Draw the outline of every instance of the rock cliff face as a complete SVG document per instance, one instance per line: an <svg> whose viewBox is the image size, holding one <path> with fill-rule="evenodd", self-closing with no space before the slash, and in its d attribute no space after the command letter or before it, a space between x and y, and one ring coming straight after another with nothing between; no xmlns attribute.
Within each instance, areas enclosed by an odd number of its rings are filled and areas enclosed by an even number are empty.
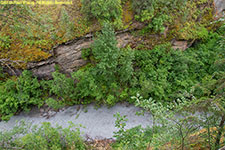
<svg viewBox="0 0 225 150"><path fill-rule="evenodd" d="M34 75L40 78L51 78L51 73L55 71L55 65L57 65L60 67L61 71L65 73L69 73L75 71L80 67L85 65L87 62L81 58L81 53L82 49L84 49L89 48L92 42L93 42L92 35L87 35L87 36L71 41L63 45L56 46L53 50L53 56L46 60L40 62L34 63L29 63L28 65L28 69L32 71ZM122 33L118 33L116 37L117 37L118 45L120 48L124 47L132 40L133 36L128 32L124 32Z"/></svg>

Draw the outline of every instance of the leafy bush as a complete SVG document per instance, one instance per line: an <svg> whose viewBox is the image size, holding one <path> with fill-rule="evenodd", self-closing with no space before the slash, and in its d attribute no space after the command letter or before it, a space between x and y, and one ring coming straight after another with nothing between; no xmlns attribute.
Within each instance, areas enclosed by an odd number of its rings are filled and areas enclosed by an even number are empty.
<svg viewBox="0 0 225 150"><path fill-rule="evenodd" d="M3 80L6 76L6 75L3 71L3 69L0 65L0 83L2 79Z"/></svg>
<svg viewBox="0 0 225 150"><path fill-rule="evenodd" d="M164 101L172 101L177 98L180 97L186 93L190 93L192 87L208 77L213 75L215 71L219 71L214 64L224 56L223 49L216 42L221 38L216 34L210 34L206 40L200 44L196 44L194 48L190 48L183 52L182 51L170 49L169 45L156 46L153 50L149 50L135 51L135 69L135 75L138 80L139 85L136 86L144 97L151 97L154 99ZM194 94L196 96L200 94L199 92Z"/></svg>
<svg viewBox="0 0 225 150"><path fill-rule="evenodd" d="M182 39L190 40L193 39L202 39L207 38L208 34L208 31L203 25L195 23L196 22L191 22L193 23L186 23L184 26L179 32L183 34L180 34L179 38Z"/></svg>
<svg viewBox="0 0 225 150"><path fill-rule="evenodd" d="M213 0L207 1L201 1L201 2L194 0L195 1L177 0L132 0L132 5L135 16L136 19L147 24L147 27L143 29L144 31L157 32L161 32L161 33L165 31L166 27L170 29L167 34L178 39L183 39L187 40L194 39L201 39L206 37L208 33L207 27L210 26L210 21L213 21L212 13L213 11Z"/></svg>
<svg viewBox="0 0 225 150"><path fill-rule="evenodd" d="M66 77L66 75L61 73L57 71L52 74L53 78L53 80L48 81L49 86L50 90L49 90L51 95L52 94L53 94L57 96L57 97L62 99L68 101L74 100L75 83L73 79L68 77Z"/></svg>
<svg viewBox="0 0 225 150"><path fill-rule="evenodd" d="M115 132L114 133L114 137L116 138L116 142L113 144L113 148L116 149L132 150L141 149L146 149L147 145L148 145L149 137L151 133L151 129L147 128L145 129L140 126L135 127L130 129L125 129L127 118L126 120L126 116L122 116L118 113L113 116L116 117L115 126L115 127L119 129L119 131Z"/></svg>
<svg viewBox="0 0 225 150"><path fill-rule="evenodd" d="M58 101L52 98L48 98L45 102L49 107L55 109L53 110L57 110L63 107L64 105L65 104L61 101Z"/></svg>
<svg viewBox="0 0 225 150"><path fill-rule="evenodd" d="M184 91L189 89L193 85L193 81L190 78L188 70L188 66L189 60L185 57L181 51L175 51L171 49L165 45L158 46L150 51L135 51L135 58L136 62L135 67L138 68L135 74L140 84L140 91L143 96L150 96L158 100L168 101L179 95L179 93L183 93Z"/></svg>
<svg viewBox="0 0 225 150"><path fill-rule="evenodd" d="M167 14L163 14L158 16L156 18L155 16L152 20L152 23L148 25L148 27L146 28L153 29L153 31L162 33L163 32L164 32L166 28L165 28L164 24L165 26L165 22L171 22L170 16L168 16Z"/></svg>
<svg viewBox="0 0 225 150"><path fill-rule="evenodd" d="M122 25L122 20L121 22L122 17L122 13L121 0L82 0L82 12L90 19L96 18L97 19L101 22L105 21L109 21L112 22L118 27Z"/></svg>
<svg viewBox="0 0 225 150"><path fill-rule="evenodd" d="M132 3L133 9L136 15L135 17L136 19L141 21L142 22L149 22L148 28L149 26L150 30L152 28L154 31L159 32L157 31L163 32L165 29L164 25L167 23L169 23L169 21L171 18L171 17L170 13L174 11L174 9L180 10L183 7L184 3L181 3L182 0L175 1L171 0L166 0L168 1L162 0L132 0Z"/></svg>
<svg viewBox="0 0 225 150"><path fill-rule="evenodd" d="M140 126L136 126L136 127L129 129L128 129L121 133L117 135L116 143L113 144L113 148L116 150L118 149L119 150L123 149L124 150L129 150L146 149L148 147L149 137L151 133L151 129L147 128L145 129Z"/></svg>
<svg viewBox="0 0 225 150"><path fill-rule="evenodd" d="M61 17L59 25L60 25L60 30L63 32L65 32L63 36L64 37L60 37L64 40L62 41L65 42L73 38L74 38L75 27L73 21L71 21L71 19L66 9L64 8L66 7L62 7L61 13Z"/></svg>
<svg viewBox="0 0 225 150"><path fill-rule="evenodd" d="M190 148L192 147L212 149L218 149L222 144L222 139L224 132L224 124L225 120L224 111L225 104L224 95L224 48L220 45L224 33L220 31L219 33L210 33L208 37L205 40L191 48L183 52L166 49L168 50L161 54L160 52L164 47L159 47L158 51L142 51L143 55L135 55L139 58L144 57L136 65L139 65L146 62L143 66L139 66L139 69L144 69L141 73L145 71L149 74L155 70L154 67L161 69L159 64L168 63L163 69L169 69L169 73L167 77L168 81L164 81L171 84L175 87L171 92L177 89L191 89L185 94L180 94L181 101L176 98L180 96L175 94L168 106L166 106L164 102L161 105L157 98L156 102L152 98L143 100L142 97L135 97L137 106L141 107L148 111L155 117L160 120L160 124L166 123L166 126L162 125L163 128L158 131L160 132L152 132L157 133L155 137L157 137L155 141L154 147L160 146L159 149L163 149L163 145L169 146L165 143L171 142L176 146L180 145L183 149L185 147ZM192 132L200 128L206 128L194 134ZM185 118L180 118L176 116L177 114L185 116ZM168 57L164 60L164 56L165 52ZM170 125L171 122L167 122L168 119L175 124ZM151 68L153 70L147 70L147 68ZM180 84L186 82L190 84ZM197 138L199 143L195 143ZM186 87L180 88L185 85L188 85ZM153 85L158 83L158 81L153 84ZM176 150L176 147L171 148ZM199 115L192 115L196 113ZM192 137L196 138L194 141ZM156 61L158 63L152 63ZM173 62L170 65L169 62ZM162 118L168 118L165 120ZM173 137L179 137L177 139Z"/></svg>
<svg viewBox="0 0 225 150"><path fill-rule="evenodd" d="M145 97L151 97L165 103L170 102L176 99L184 96L191 99L192 97L200 94L196 89L194 94L193 91L193 86L201 82L208 76L212 76L216 68L214 64L216 60L220 60L223 56L222 47L215 43L221 38L215 33L210 33L202 43L194 45L196 46L185 51L173 50L170 44L165 44L157 46L151 50L140 50L142 51L135 50L133 51L128 48L119 50L116 46L114 35L105 29L104 29L101 36L98 36L91 48L86 55L86 59L91 58L91 64L73 74L74 78L79 81L76 88L77 98L82 99L95 99L98 101L104 100L105 103L112 104L119 100L129 100L129 95L133 95L138 91Z"/></svg>
<svg viewBox="0 0 225 150"><path fill-rule="evenodd" d="M32 74L28 71L24 71L20 77L15 81L8 79L3 85L2 90L0 90L0 115L2 120L9 119L9 117L13 115L15 113L21 110L29 110L30 105L37 105L39 106L43 104L42 97L41 99L42 93L42 92L40 84L37 79L32 77Z"/></svg>
<svg viewBox="0 0 225 150"><path fill-rule="evenodd" d="M11 43L10 36L5 36L0 34L0 47L2 51L4 49L7 50L11 47L10 46Z"/></svg>
<svg viewBox="0 0 225 150"><path fill-rule="evenodd" d="M92 65L88 66L87 67L76 72L72 75L75 79L79 81L77 84L76 90L77 98L82 99L94 99L98 102L102 102L106 103L110 105L114 104L119 100L118 98L123 90L125 91L123 88L131 84L132 77L133 71L132 65L133 55L132 51L129 49L124 50L120 50L117 46L116 36L114 32L109 24L105 24L101 34L98 35L91 47L92 52L94 61ZM122 95L126 95L125 93ZM126 98L128 97L123 97Z"/></svg>
<svg viewBox="0 0 225 150"><path fill-rule="evenodd" d="M215 33L210 33L207 39L191 48L185 51L173 50L170 45L166 44L157 46L152 50L131 50L130 48L118 49L115 35L110 25L105 24L101 34L97 35L97 37L86 55L86 59L91 59L91 63L72 74L72 79L57 71L53 73L53 80L38 82L37 79L33 78L29 72L25 71L16 81L10 80L3 82L1 87L0 104L1 108L0 113L2 118L10 116L20 110L25 110L29 108L29 105L41 105L43 102L41 97L49 90L49 96L57 96L57 100L63 100L59 103L65 102L68 104L86 104L95 101L98 103L104 103L112 105L119 101L125 100L134 102L128 98L139 91L144 97L151 97L163 103L169 103L178 98L185 97L192 99L194 96L199 98L203 96L209 96L221 92L222 84L219 89L214 83L224 82L222 78L224 70L223 57L224 59L223 46L216 43L222 41L221 36ZM48 103L54 105L53 100Z"/></svg>
<svg viewBox="0 0 225 150"><path fill-rule="evenodd" d="M151 117L152 123L149 125L152 127L142 128L141 126L137 126L133 128L125 130L126 120L125 116L120 116L120 114L116 114L117 119L115 123L115 127L119 128L119 131L115 132L116 141L113 145L115 149L151 149L149 148L159 149L217 149L221 147L224 143L223 137L225 128L224 127L225 118L224 115L224 98L218 97L207 99L208 98L189 100L184 98L168 105L163 105L159 102L152 99L153 98L145 99L139 95L133 97L136 101L136 106L140 107L147 111L152 115Z"/></svg>
<svg viewBox="0 0 225 150"><path fill-rule="evenodd" d="M136 17L138 20L141 16L143 18L141 19L142 21L146 20L150 20L154 15L154 10L155 0L142 0L136 1L138 0L133 0L132 2L132 6L134 11L137 16ZM149 16L145 19L144 15L145 16L144 14L146 14Z"/></svg>
<svg viewBox="0 0 225 150"><path fill-rule="evenodd" d="M27 134L29 129L30 129L31 125L31 124L26 123L23 121L22 121L17 124L19 125L17 125L11 130L6 131L2 132L0 132L0 149L7 150L14 149L12 148L16 149L19 149L19 145L18 147L16 141L21 135Z"/></svg>
<svg viewBox="0 0 225 150"><path fill-rule="evenodd" d="M41 150L61 150L72 149L85 150L86 148L84 141L80 136L80 129L75 125L71 123L71 125L67 128L63 128L59 126L55 127L55 128L51 126L51 124L47 122L41 123L43 124L39 127L35 126L31 127L31 126L23 122L21 122L18 126L14 127L11 131L4 132L0 132L0 148L3 149L21 149L28 150L32 149L37 150L43 149Z"/></svg>

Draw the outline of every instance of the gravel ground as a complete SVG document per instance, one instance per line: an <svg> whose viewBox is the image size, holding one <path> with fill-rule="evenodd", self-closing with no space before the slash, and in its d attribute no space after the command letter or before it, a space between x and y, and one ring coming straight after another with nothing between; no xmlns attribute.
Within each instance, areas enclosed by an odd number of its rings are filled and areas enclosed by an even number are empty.
<svg viewBox="0 0 225 150"><path fill-rule="evenodd" d="M76 124L81 124L86 128L81 128L82 133L83 131L83 136L94 139L113 138L113 132L118 131L115 127L115 122L116 118L112 116L118 112L122 115L126 115L128 120L126 128L130 128L134 127L138 125L142 125L142 127L147 127L145 126L151 125L151 115L147 113L144 114L144 116L136 116L136 112L142 110L132 105L125 104L118 104L110 108L103 106L97 109L92 104L85 107L78 105L66 108L57 112L51 111L47 113L53 117L45 117L48 115L43 114L41 110L34 108L28 113L23 112L18 115L14 116L7 122L0 122L0 131L3 131L11 129L18 123L16 122L22 120L30 122L34 125L39 125L43 122L50 122L54 126L57 124L63 127L63 128L68 127L69 123L67 122L71 121Z"/></svg>

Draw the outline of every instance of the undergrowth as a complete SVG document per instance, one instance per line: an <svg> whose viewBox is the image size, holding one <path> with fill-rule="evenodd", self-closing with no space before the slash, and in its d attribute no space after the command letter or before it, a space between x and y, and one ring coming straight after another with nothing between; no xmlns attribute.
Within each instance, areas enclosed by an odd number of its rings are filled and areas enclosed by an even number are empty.
<svg viewBox="0 0 225 150"><path fill-rule="evenodd" d="M61 103L70 104L87 104L93 102L100 104L106 104L111 106L120 101L127 101L133 104L133 100L129 98L138 92L146 98L151 97L161 102L165 105L172 102L178 98L184 97L191 100L194 97L200 98L204 96L213 96L215 93L215 86L210 84L209 81L216 81L220 78L223 83L222 77L224 72L224 65L223 61L224 55L223 42L224 38L217 33L210 33L206 39L190 48L185 51L173 50L170 44L157 45L153 50L133 50L129 47L121 49L117 48L117 43L114 32L109 24L105 24L102 32L97 35L90 49L83 50L83 57L90 62L88 65L71 74L72 79L57 71L52 74L53 79L48 81L39 81L35 78L33 78L30 72L26 71L17 79L11 79L1 82L0 101L0 114L2 119L7 119L15 113L21 110L28 110L30 105L42 105L47 97L54 97ZM202 85L208 85L211 89L202 88ZM220 88L223 88L222 84Z"/></svg>
<svg viewBox="0 0 225 150"><path fill-rule="evenodd" d="M32 77L31 72L25 71L24 71L20 77L16 79L9 79L5 82L1 83L0 98L0 115L2 120L6 120L13 116L16 112L24 110L27 111L30 109L30 106L35 105L40 106L43 104L42 93L41 85L37 79Z"/></svg>
<svg viewBox="0 0 225 150"><path fill-rule="evenodd" d="M39 126L31 126L31 124L23 122L21 122L11 130L10 131L0 132L0 148L5 150L5 149L9 150L10 149L17 149L30 150L30 149L37 150L68 150L85 150L86 148L86 143L85 145L84 140L80 135L81 133L79 128L80 126L75 125L71 122L68 128L63 128L60 126L53 127L50 123L46 122L43 123Z"/></svg>

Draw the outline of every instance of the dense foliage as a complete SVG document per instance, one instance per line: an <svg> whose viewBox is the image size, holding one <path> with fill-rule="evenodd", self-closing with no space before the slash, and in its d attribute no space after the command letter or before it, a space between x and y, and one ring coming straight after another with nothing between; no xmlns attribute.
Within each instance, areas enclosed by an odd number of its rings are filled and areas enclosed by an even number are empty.
<svg viewBox="0 0 225 150"><path fill-rule="evenodd" d="M124 129L126 125L127 120L125 116L120 116L120 114L116 114L117 119L116 122L116 127L120 129L115 133L116 141L113 145L114 149L124 149L128 150L143 149L148 149L152 148L157 150L158 149L205 149L216 150L223 146L225 142L224 138L225 134L224 121L225 123L224 111L224 99L205 100L198 100L196 99L190 102L190 100L182 99L181 103L177 104L172 104L165 106L162 105L162 103L156 101L151 98L147 99L143 99L140 95L135 96L137 97L133 97L136 101L136 105L143 108L148 111L152 113L152 122L150 127L144 128L140 126L135 127L127 130Z"/></svg>
<svg viewBox="0 0 225 150"><path fill-rule="evenodd" d="M39 106L43 104L42 95L42 91L41 86L39 82L36 78L33 78L30 72L26 71L24 71L22 75L17 79L8 79L5 83L1 83L0 86L0 115L2 120L8 119L17 112L23 110L29 110L30 106L33 105L37 105Z"/></svg>
<svg viewBox="0 0 225 150"><path fill-rule="evenodd" d="M3 149L16 149L31 150L29 149L38 150L69 150L67 149L74 150L85 150L86 146L83 139L80 135L80 129L75 125L71 123L69 127L63 129L63 128L59 126L55 127L52 127L50 123L45 122L40 126L35 126L31 127L31 125L23 122L20 122L20 124L14 127L12 130L4 132L0 132L0 148Z"/></svg>
<svg viewBox="0 0 225 150"><path fill-rule="evenodd" d="M132 97L135 101L136 106L142 107L145 110L150 111L152 115L152 122L149 127L145 128L139 126L129 129L125 129L127 120L126 116L122 116L118 113L114 114L114 118L116 116L115 127L119 129L113 134L116 140L112 145L111 149L120 150L134 150L138 149L142 150L147 149L182 149L182 150L189 149L208 149L215 150L223 146L224 142L225 131L224 124L225 120L224 113L224 100L219 99L209 100L197 100L191 101L184 99L178 103L171 104L163 107L162 103L156 101L151 98L145 99L139 95ZM21 123L9 131L0 132L0 149L38 149L57 149L61 150L68 149L75 149L79 150L88 149L95 149L94 145L90 145L87 141L85 143L82 137L80 137L80 129L75 125L71 123L69 127L64 129L58 126L53 127L48 123L44 123L40 126L35 126L31 127L31 124L26 124L23 122L19 122ZM197 111L198 115L195 114Z"/></svg>
<svg viewBox="0 0 225 150"><path fill-rule="evenodd" d="M122 18L122 11L121 0L81 0L82 4L82 10L88 18L89 19L97 19L101 22L106 21L115 22L113 23L117 26L121 26L122 24L121 20Z"/></svg>
<svg viewBox="0 0 225 150"><path fill-rule="evenodd" d="M119 51L116 47L115 39L112 39L113 35L112 34L106 36L106 29L103 32L102 37L99 37L92 46L91 51L92 55L90 57L92 64L74 74L75 76L80 74L78 80L77 89L82 89L78 92L82 96L89 96L93 99L97 99L97 101L101 99L106 100L107 104L114 103L112 98L120 99L124 97L127 99L138 91L145 97L151 97L164 103L173 101L177 98L185 96L191 99L193 95L199 98L205 94L198 95L200 94L196 87L193 92L193 86L202 82L206 78L213 75L217 70L216 61L224 58L224 49L216 43L221 37L215 33L210 34L206 40L200 44L183 52L179 50L173 50L169 44L157 46L152 50L138 50L122 49ZM100 86L103 88L101 92ZM107 31L108 33L113 31Z"/></svg>
<svg viewBox="0 0 225 150"><path fill-rule="evenodd" d="M138 0L132 0L132 6L135 13L136 14L135 18L140 21L148 24L145 30L149 31L160 32L167 32L165 28L170 29L167 34L176 38L189 40L194 39L205 38L208 33L207 29L210 25L210 21L212 21L212 17L213 9L212 10L213 1L203 0L199 1L199 0L190 1L184 0L142 0L136 1Z"/></svg>
<svg viewBox="0 0 225 150"><path fill-rule="evenodd" d="M56 108L62 106L62 103L71 104L86 104L91 102L95 102L99 104L106 103L104 104L112 105L119 101L123 101L134 102L129 98L138 92L146 98L151 97L156 100L161 102L166 105L172 102L178 98L187 98L191 100L195 98L209 97L224 93L224 47L223 43L224 39L221 35L221 30L217 33L210 33L208 37L199 44L195 44L194 48L190 48L185 51L175 50L171 48L170 44L165 44L157 46L151 50L133 50L129 48L118 49L115 34L109 24L105 24L102 32L97 35L90 49L84 49L83 57L90 63L76 72L72 73L72 79L57 71L53 73L53 80L45 81L39 81L32 77L30 73L26 71L16 80L9 79L5 82L2 82L0 100L1 113L2 118L12 115L20 110L27 109L31 105L39 105L43 104L42 99L49 96L54 97L59 101L59 105L51 99L47 99L48 104Z"/></svg>
<svg viewBox="0 0 225 150"><path fill-rule="evenodd" d="M116 142L112 145L113 149L164 149L165 147L173 149L218 149L224 144L225 106L225 26L223 17L217 21L213 20L214 10L213 0L77 0L73 0L74 5L69 6L47 7L26 5L0 5L0 120L8 120L13 115L22 111L29 111L32 106L47 106L57 111L66 105L95 103L100 105L105 104L111 106L117 103L126 101L144 109L152 114L152 127L144 128L139 126L125 131L126 117L115 114L117 118L115 126L119 129L115 134ZM69 128L53 127L48 122L32 128L28 125L22 123L11 131L4 133L0 132L0 149L41 149L45 150L50 149L89 149L80 136L80 130L72 124ZM26 70L18 77L10 76L3 71L8 69L13 73L13 68L26 68L26 63L46 59L53 55L52 47L96 30L98 31L90 48L82 50L82 58L87 61L87 65L70 74L63 74L58 67L53 74L51 80L39 80L32 76L31 72ZM142 29L133 32L134 41L125 48L119 48L114 29L128 29L139 28L139 24ZM172 48L171 40L181 40L190 43L191 47L183 51ZM141 42L135 44L136 40ZM74 126L76 130L72 131Z"/></svg>
<svg viewBox="0 0 225 150"><path fill-rule="evenodd" d="M102 34L99 34L94 42L91 47L93 55L94 62L85 68L78 71L73 74L73 76L78 82L76 86L76 94L78 99L82 98L83 99L88 99L92 100L94 99L98 102L102 102L106 103L110 105L115 104L120 98L127 98L127 96L123 97L123 91L127 86L131 84L132 74L133 70L132 65L133 54L131 50L127 49L125 50L121 50L117 47L117 43L114 32L111 27L107 23L102 31Z"/></svg>
<svg viewBox="0 0 225 150"><path fill-rule="evenodd" d="M219 38L217 34L211 34L206 41L202 43L197 45L193 48L191 48L183 52L178 50L173 50L165 46L166 45L156 47L152 50L136 51L135 60L138 62L135 64L138 69L137 73L137 77L141 86L140 89L142 95L144 96L147 94L155 99L160 100L173 100L174 98L184 94L185 93L189 93L193 85L197 84L203 80L208 76L212 75L216 70L215 64L217 60L222 59L224 54L224 49L218 46L217 42ZM196 92L193 96L197 96Z"/></svg>

